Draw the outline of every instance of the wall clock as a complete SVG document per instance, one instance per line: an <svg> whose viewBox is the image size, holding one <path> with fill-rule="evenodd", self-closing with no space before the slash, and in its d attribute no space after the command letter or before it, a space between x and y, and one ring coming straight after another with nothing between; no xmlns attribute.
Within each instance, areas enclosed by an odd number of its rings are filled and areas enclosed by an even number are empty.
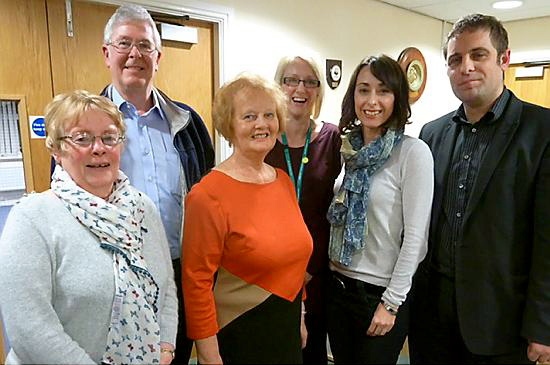
<svg viewBox="0 0 550 365"><path fill-rule="evenodd" d="M425 88L427 77L427 69L424 57L420 51L414 47L408 47L402 51L398 58L398 62L406 75L409 87L409 102L412 104L420 98Z"/></svg>

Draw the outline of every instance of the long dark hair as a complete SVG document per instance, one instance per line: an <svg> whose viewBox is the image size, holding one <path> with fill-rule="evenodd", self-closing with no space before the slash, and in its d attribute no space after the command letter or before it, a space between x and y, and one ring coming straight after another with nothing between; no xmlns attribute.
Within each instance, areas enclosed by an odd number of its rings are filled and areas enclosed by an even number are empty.
<svg viewBox="0 0 550 365"><path fill-rule="evenodd" d="M357 116L355 112L355 103L354 96L358 76L361 70L365 67L369 67L372 74L389 88L395 97L393 111L389 119L384 123L383 127L387 129L400 130L404 129L405 124L408 124L411 113L409 101L409 91L407 79L400 65L393 59L385 55L381 55L377 57L371 56L363 59L355 69L350 78L347 90L343 99L341 110L342 111L339 126L341 134L358 127L355 123Z"/></svg>

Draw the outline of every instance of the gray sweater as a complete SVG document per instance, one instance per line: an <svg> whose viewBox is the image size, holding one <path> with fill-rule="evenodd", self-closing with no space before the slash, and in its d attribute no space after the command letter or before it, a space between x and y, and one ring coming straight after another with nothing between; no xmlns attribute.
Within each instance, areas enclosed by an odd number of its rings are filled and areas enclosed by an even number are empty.
<svg viewBox="0 0 550 365"><path fill-rule="evenodd" d="M6 359L6 364L29 363L56 364L82 364L99 363L105 350L115 287L112 254L100 247L97 237L79 223L51 191L29 195L11 209L0 242L0 287L2 291L0 298L0 309L11 349ZM170 254L163 226L157 211L151 200L144 195L145 203L145 217L143 225L149 231L143 235L143 254L149 270L159 285L158 319L161 331L161 341L175 344L178 317L176 290Z"/></svg>
<svg viewBox="0 0 550 365"><path fill-rule="evenodd" d="M412 284L412 278L419 264L426 255L434 185L433 158L429 147L421 140L405 135L400 144L395 147L387 161L372 177L367 208L368 234L364 248L353 255L351 264L347 267L331 262L331 268L349 277L387 288L382 296L385 301L398 306L404 302Z"/></svg>

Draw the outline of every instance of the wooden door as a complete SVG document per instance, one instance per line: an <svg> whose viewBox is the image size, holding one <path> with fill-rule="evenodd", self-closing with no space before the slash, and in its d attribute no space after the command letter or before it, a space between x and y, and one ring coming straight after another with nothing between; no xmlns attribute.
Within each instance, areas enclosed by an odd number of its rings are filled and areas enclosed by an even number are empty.
<svg viewBox="0 0 550 365"><path fill-rule="evenodd" d="M211 110L214 92L214 51L213 47L215 30L213 23L196 20L185 21L185 25L196 28L198 32L198 44L192 44L170 41L162 41L162 57L160 61L159 70L154 84L174 100L181 101L193 107L204 120L210 132L210 136L214 142L214 129L212 123Z"/></svg>
<svg viewBox="0 0 550 365"><path fill-rule="evenodd" d="M73 37L67 35L65 0L47 0L48 26L52 67L53 93L57 94L78 89L85 89L94 93L99 93L110 81L110 74L103 60L102 48L103 40L103 28L110 17L117 8L114 6L83 1L72 1Z"/></svg>
<svg viewBox="0 0 550 365"><path fill-rule="evenodd" d="M517 69L524 66L522 65L510 65L505 74L505 84L512 92L521 99L529 102L550 108L550 68L546 66L542 77L518 78L515 77Z"/></svg>
<svg viewBox="0 0 550 365"><path fill-rule="evenodd" d="M116 6L81 0L72 0L73 36L67 36L65 4L65 0L47 0L47 6L52 65L53 93L56 94L76 89L85 89L98 94L110 81L110 74L103 60L102 47L104 26L115 10ZM213 130L211 118L211 106L213 97L214 83L214 24L205 21L189 20L184 24L198 29L198 44L185 44L177 42L163 41L159 71L155 80L155 85L173 99L191 105L203 118L213 138ZM49 173L45 177L49 179Z"/></svg>
<svg viewBox="0 0 550 365"><path fill-rule="evenodd" d="M0 42L1 46L0 55L0 94L13 96L13 100L22 100L20 118L22 145L30 147L23 150L23 158L26 187L27 191L37 190L42 191L49 187L49 179L44 182L43 175L49 176L50 157L45 147L44 139L31 139L28 130L28 121L26 116L37 115L43 115L44 107L53 97L49 51L48 31L45 0L0 0Z"/></svg>

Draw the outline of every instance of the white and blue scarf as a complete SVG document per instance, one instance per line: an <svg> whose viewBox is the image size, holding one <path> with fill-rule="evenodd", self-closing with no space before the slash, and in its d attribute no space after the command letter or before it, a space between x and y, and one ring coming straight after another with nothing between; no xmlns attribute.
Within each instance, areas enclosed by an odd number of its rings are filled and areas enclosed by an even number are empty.
<svg viewBox="0 0 550 365"><path fill-rule="evenodd" d="M120 171L112 192L107 201L88 192L77 185L63 168L57 165L52 178L51 189L63 202L70 213L84 226L97 236L102 248L112 253L115 282L115 292L105 354L103 355L102 362L108 364L152 364L160 362L160 329L157 316L157 303L159 292L158 286L148 269L142 253L143 234L147 229L142 225L144 218L143 200L140 192L131 188L128 178Z"/></svg>
<svg viewBox="0 0 550 365"><path fill-rule="evenodd" d="M383 135L364 146L361 128L356 128L347 134L342 136L341 154L345 162L345 174L342 185L332 201L327 214L328 220L331 224L329 250L330 259L345 266L349 266L353 255L359 250L364 248L368 230L367 214L369 190L372 177L376 172L389 158L393 149L399 142L403 135L403 131L397 131L389 130Z"/></svg>

